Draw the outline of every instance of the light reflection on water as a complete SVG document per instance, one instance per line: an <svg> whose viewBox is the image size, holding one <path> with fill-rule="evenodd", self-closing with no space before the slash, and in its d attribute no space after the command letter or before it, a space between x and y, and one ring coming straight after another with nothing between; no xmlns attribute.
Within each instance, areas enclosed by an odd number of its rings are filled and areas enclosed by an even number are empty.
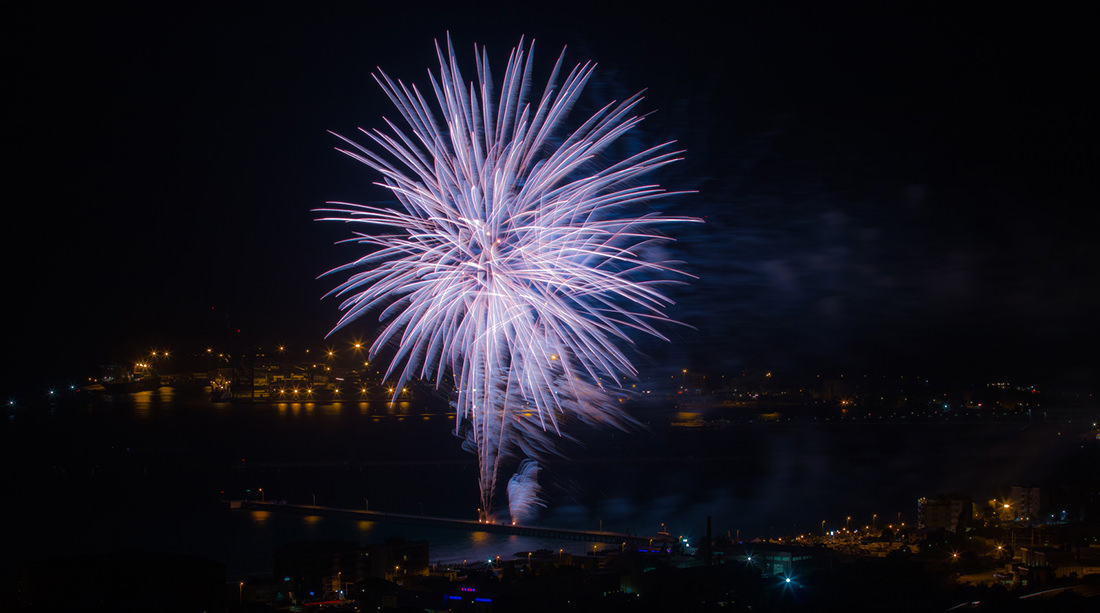
<svg viewBox="0 0 1100 613"><path fill-rule="evenodd" d="M131 405L134 416L145 419L152 416L154 412L163 411L172 408L176 394L175 388L168 386L162 386L154 390L147 390L136 392L123 396L110 396L106 397L109 404L117 403L122 406Z"/></svg>
<svg viewBox="0 0 1100 613"><path fill-rule="evenodd" d="M332 417L344 416L352 409L362 416L370 416L374 422L384 418L400 420L411 416L420 415L426 418L438 415L448 415L450 419L454 418L454 413L443 413L429 407L415 407L412 402L362 401L351 403L338 400L330 402L319 402L279 401L268 404L262 403L254 405L255 409L261 411L268 406L274 407L277 413L282 416L291 415L295 416L317 414ZM151 402L150 400L134 397L134 403Z"/></svg>
<svg viewBox="0 0 1100 613"><path fill-rule="evenodd" d="M266 528L271 517L271 513L269 511L259 510L251 510L249 513L251 519L254 525L258 528Z"/></svg>
<svg viewBox="0 0 1100 613"><path fill-rule="evenodd" d="M154 391L150 390L135 392L132 396L133 400L134 415L140 418L147 418L150 416L154 402Z"/></svg>
<svg viewBox="0 0 1100 613"><path fill-rule="evenodd" d="M471 542L477 544L487 543L490 539L490 533L483 531L474 531L470 533Z"/></svg>

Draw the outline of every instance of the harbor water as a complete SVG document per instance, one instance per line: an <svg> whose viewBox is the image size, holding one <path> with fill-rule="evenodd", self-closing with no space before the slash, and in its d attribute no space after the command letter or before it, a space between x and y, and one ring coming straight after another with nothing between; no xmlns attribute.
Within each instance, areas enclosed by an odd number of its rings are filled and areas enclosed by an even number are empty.
<svg viewBox="0 0 1100 613"><path fill-rule="evenodd" d="M395 538L429 541L431 561L456 562L540 550L585 554L594 544L464 530L230 508L226 500L241 498L464 519L477 518L477 467L453 433L455 417L443 403L413 400L394 404L382 401L240 403L214 402L203 392L164 387L134 394L86 397L9 412L0 428L4 491L5 564L38 558L137 549L199 555L224 563L229 577L270 572L273 550L284 543L341 538L368 544ZM561 456L545 461L539 479L546 506L532 524L582 530L699 536L711 516L715 532L741 538L817 531L853 518L852 524L914 522L917 497L960 492L980 498L1050 477L1078 447L1074 425L1060 420L1009 419L981 422L825 422L801 415L799 419L738 420L715 427L684 427L674 408L655 403L633 411L639 425L631 431L597 430L580 432L560 445ZM503 494L497 518L508 520Z"/></svg>

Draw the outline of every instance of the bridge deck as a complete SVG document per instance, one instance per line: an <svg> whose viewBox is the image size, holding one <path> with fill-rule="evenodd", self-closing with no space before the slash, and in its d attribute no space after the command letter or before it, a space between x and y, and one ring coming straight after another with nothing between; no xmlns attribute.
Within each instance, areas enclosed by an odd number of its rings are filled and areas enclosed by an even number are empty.
<svg viewBox="0 0 1100 613"><path fill-rule="evenodd" d="M636 535L612 532L573 530L540 526L514 525L510 523L487 523L470 520L391 513L309 505L300 505L251 501L234 501L233 506L247 509L365 521L379 521L474 531L479 531L557 539L619 544L625 543L629 546L648 546L655 542L667 541L669 537L665 535L657 536Z"/></svg>

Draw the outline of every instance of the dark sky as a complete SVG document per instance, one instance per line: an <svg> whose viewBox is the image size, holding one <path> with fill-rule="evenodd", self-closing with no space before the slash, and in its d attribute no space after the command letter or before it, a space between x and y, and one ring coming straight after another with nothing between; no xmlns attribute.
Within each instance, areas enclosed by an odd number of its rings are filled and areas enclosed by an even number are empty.
<svg viewBox="0 0 1100 613"><path fill-rule="evenodd" d="M665 187L699 192L661 205L667 213L703 216L708 224L679 234L670 249L700 281L671 290L678 303L670 314L694 327L670 330L675 343L642 347L656 367L808 369L1058 376L1079 381L1097 380L1100 252L1096 221L1096 98L1088 89L1095 76L1096 44L1084 15L1045 9L991 11L934 3L823 7L781 3L721 10L688 2L592 9L595 3L538 3L516 11L485 3L294 3L168 10L144 2L43 8L6 17L6 162L9 190L4 241L9 308L4 378L26 377L16 365L65 374L157 345L185 351L228 339L317 345L338 317L336 302L320 298L334 282L315 277L356 254L354 248L334 245L346 228L313 223L311 210L329 200L368 202L386 198L369 170L333 151L336 133L383 126L382 115L397 116L369 75L378 65L395 77L422 83L435 60L432 42L450 30L461 58L472 63L472 44L487 44L498 71L521 34L534 38L543 76L566 44L568 64L594 59L600 66L585 98L592 105L647 89L643 109L656 112L624 144L633 148L675 138L687 152L686 161L656 177Z"/></svg>

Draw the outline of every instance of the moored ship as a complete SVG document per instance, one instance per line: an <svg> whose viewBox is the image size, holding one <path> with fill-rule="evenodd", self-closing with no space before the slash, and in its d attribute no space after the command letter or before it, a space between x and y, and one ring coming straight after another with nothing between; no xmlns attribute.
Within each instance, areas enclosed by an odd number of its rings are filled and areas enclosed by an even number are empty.
<svg viewBox="0 0 1100 613"><path fill-rule="evenodd" d="M101 380L101 383L108 394L125 394L156 389L160 384L160 377L156 375L146 374Z"/></svg>

